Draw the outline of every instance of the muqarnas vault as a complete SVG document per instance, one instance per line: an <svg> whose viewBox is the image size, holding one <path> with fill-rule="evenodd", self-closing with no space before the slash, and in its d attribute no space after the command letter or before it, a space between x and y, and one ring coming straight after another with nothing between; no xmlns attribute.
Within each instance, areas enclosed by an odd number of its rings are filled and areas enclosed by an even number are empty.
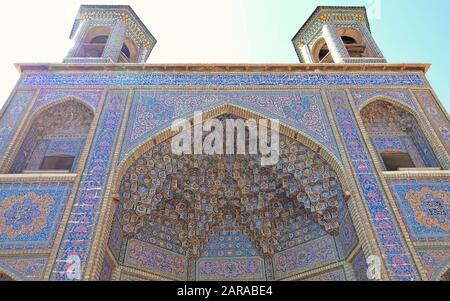
<svg viewBox="0 0 450 301"><path fill-rule="evenodd" d="M70 35L75 45L60 64L16 64L22 75L0 113L0 279L10 280L369 280L368 265L379 264L381 280L449 280L450 251L449 116L426 79L428 64L389 64L371 34L365 7L318 7L292 40L301 63L286 65L169 64L165 65L145 64L157 41L129 6L82 5ZM260 166L257 157L248 155L174 155L170 149L171 125L175 119L193 117L195 111L202 111L207 118L276 119L280 121L280 162L272 166Z"/></svg>

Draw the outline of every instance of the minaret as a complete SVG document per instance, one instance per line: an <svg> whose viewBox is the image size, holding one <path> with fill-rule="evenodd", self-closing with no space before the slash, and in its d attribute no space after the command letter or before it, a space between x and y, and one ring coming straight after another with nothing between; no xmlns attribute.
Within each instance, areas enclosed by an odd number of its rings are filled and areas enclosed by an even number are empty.
<svg viewBox="0 0 450 301"><path fill-rule="evenodd" d="M79 10L69 38L74 40L74 46L69 52L63 62L65 63L145 63L152 50L156 43L156 40L142 22L130 6L114 5L82 5Z"/></svg>
<svg viewBox="0 0 450 301"><path fill-rule="evenodd" d="M339 64L352 63L387 63L371 33L367 13L365 7L338 7L320 6L314 12L292 40L301 63L335 63Z"/></svg>

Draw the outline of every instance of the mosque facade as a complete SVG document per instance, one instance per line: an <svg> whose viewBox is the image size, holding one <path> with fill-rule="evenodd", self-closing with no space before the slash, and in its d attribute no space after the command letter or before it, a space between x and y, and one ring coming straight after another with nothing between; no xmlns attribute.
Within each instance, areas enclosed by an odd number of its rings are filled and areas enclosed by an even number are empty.
<svg viewBox="0 0 450 301"><path fill-rule="evenodd" d="M291 41L300 60L298 64L146 64L156 40L130 6L82 5L78 13L70 37L75 44L61 63L16 64L21 76L0 113L0 280L115 280L130 281L163 280L252 281L295 280L345 281L388 280L448 280L450 261L450 129L449 116L427 80L428 64L392 64L387 61L372 35L365 7L318 7ZM175 134L171 126L175 120L184 119L195 125L195 112L202 112L203 122L214 119L217 126L225 127L228 120L279 120L279 160L273 165L262 165L259 154L174 154L171 142Z"/></svg>

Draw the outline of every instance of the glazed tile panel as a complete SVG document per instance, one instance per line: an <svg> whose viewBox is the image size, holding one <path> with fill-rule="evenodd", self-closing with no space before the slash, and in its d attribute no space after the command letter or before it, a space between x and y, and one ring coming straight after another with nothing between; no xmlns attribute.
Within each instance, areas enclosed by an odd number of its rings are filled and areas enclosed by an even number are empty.
<svg viewBox="0 0 450 301"><path fill-rule="evenodd" d="M417 253L425 269L430 280L435 281L439 281L442 274L446 272L450 265L450 249L441 249L419 250Z"/></svg>
<svg viewBox="0 0 450 301"><path fill-rule="evenodd" d="M338 261L339 260L334 240L331 236L325 236L318 239L292 248L274 255L274 263L275 279L281 279L301 273L312 269L321 267Z"/></svg>
<svg viewBox="0 0 450 301"><path fill-rule="evenodd" d="M25 183L21 184L0 184L0 250L25 250L48 249L52 247L55 235L57 230L71 190L71 184L65 183L40 183L28 184Z"/></svg>
<svg viewBox="0 0 450 301"><path fill-rule="evenodd" d="M400 210L403 220L406 225L411 237L414 241L429 242L443 241L450 242L450 183L448 179L402 179L400 180L393 180L389 181L390 186L396 203Z"/></svg>
<svg viewBox="0 0 450 301"><path fill-rule="evenodd" d="M26 74L20 84L21 87L84 87L88 88L109 87L150 87L173 86L180 87L184 86L227 87L244 87L248 86L257 87L325 87L340 86L363 87L421 87L425 85L421 73L350 73L346 74L338 73L294 73L290 74L280 73L243 73L235 74L225 73L203 74L191 73L137 73L132 72L122 73L79 73L75 74L65 73L42 73Z"/></svg>
<svg viewBox="0 0 450 301"><path fill-rule="evenodd" d="M30 104L32 100L34 93L33 91L18 91L14 96L11 101L11 102L2 116L0 116L0 162L16 130L24 116L26 111Z"/></svg>
<svg viewBox="0 0 450 301"><path fill-rule="evenodd" d="M442 141L447 151L450 151L450 126L449 121L445 114L439 107L431 92L427 90L415 90L414 93L433 127L438 134Z"/></svg>
<svg viewBox="0 0 450 301"><path fill-rule="evenodd" d="M24 256L16 257L12 256L4 257L0 257L0 271L5 271L13 275L17 280L28 281L43 281L44 272L48 261L48 258L40 256L33 256Z"/></svg>
<svg viewBox="0 0 450 301"><path fill-rule="evenodd" d="M266 280L265 276L263 259L259 257L247 257L243 258L216 258L200 259L197 263L197 281L232 281L238 279L241 281L262 281Z"/></svg>
<svg viewBox="0 0 450 301"><path fill-rule="evenodd" d="M176 280L187 280L187 259L185 256L171 252L155 246L136 240L130 240L128 243L125 259L125 265L139 269L149 270L156 274Z"/></svg>
<svg viewBox="0 0 450 301"><path fill-rule="evenodd" d="M59 89L57 90L45 89L39 92L36 102L33 107L33 112L41 108L59 100L67 98L73 98L78 99L89 104L89 107L95 111L98 110L101 100L102 94L102 90L63 90Z"/></svg>
<svg viewBox="0 0 450 301"><path fill-rule="evenodd" d="M98 127L91 149L77 194L69 222L65 230L64 236L58 252L58 258L53 268L52 279L57 280L70 280L66 272L71 264L66 261L71 256L77 256L80 258L82 271L84 271L86 262L97 225L99 214L100 206L103 199L107 183L109 176L110 168L117 142L118 133L121 125L128 92L123 90L115 90L109 92L105 101Z"/></svg>
<svg viewBox="0 0 450 301"><path fill-rule="evenodd" d="M304 92L273 92L269 91L259 92L231 92L227 93L191 92L174 92L136 91L133 97L133 104L131 110L121 154L122 160L138 146L156 134L171 127L173 121L180 118L192 118L195 111L206 111L224 104L233 104L281 121L286 124L303 132L333 153L336 158L340 158L337 145L319 91Z"/></svg>
<svg viewBox="0 0 450 301"><path fill-rule="evenodd" d="M418 273L407 247L403 239L393 214L384 195L381 183L379 179L367 148L365 144L345 91L330 91L328 94L333 113L335 116L337 124L345 145L350 163L354 173L355 178L363 195L380 248L386 260L391 276L394 280L419 280Z"/></svg>

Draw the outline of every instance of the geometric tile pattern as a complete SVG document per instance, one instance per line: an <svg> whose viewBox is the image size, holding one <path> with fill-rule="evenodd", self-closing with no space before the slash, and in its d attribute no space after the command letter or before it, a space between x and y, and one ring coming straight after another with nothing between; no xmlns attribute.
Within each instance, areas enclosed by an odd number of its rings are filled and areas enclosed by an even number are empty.
<svg viewBox="0 0 450 301"><path fill-rule="evenodd" d="M333 237L325 236L318 239L298 246L274 255L274 263L275 279L281 279L312 269L327 265L338 261L338 255Z"/></svg>
<svg viewBox="0 0 450 301"><path fill-rule="evenodd" d="M435 281L439 281L443 273L448 269L450 262L450 251L447 247L447 249L425 250L419 250L417 253L427 273L429 280Z"/></svg>
<svg viewBox="0 0 450 301"><path fill-rule="evenodd" d="M442 142L448 151L450 152L450 126L449 121L446 116L439 107L436 103L435 99L431 92L427 90L415 90L414 93L433 127L440 138L441 138Z"/></svg>
<svg viewBox="0 0 450 301"><path fill-rule="evenodd" d="M48 249L52 247L54 238L71 189L71 185L64 183L43 183L27 184L0 184L0 248L3 250L21 250Z"/></svg>
<svg viewBox="0 0 450 301"><path fill-rule="evenodd" d="M128 243L127 251L124 262L126 266L135 267L141 269L147 269L155 273L177 280L187 280L187 261L186 257L157 247L137 240L130 240Z"/></svg>
<svg viewBox="0 0 450 301"><path fill-rule="evenodd" d="M123 231L128 237L140 236L144 233L151 233L145 241L158 241L157 245L176 251L181 246L181 254L196 256L200 254L205 244L215 233L237 229L244 230L261 254L273 254L280 251L299 237L299 241L303 241L301 230L315 228L310 226L299 230L293 227L286 232L286 225L291 221L305 215L327 233L335 234L339 232L339 207L343 192L336 174L318 154L293 139L283 136L279 140L280 160L273 166L261 167L259 155L246 155L234 156L218 155L214 156L202 155L174 155L171 151L170 141L166 141L141 155L127 170L122 179L119 194L124 207L123 220ZM309 240L318 232L317 227L310 234Z"/></svg>
<svg viewBox="0 0 450 301"><path fill-rule="evenodd" d="M240 279L238 281L261 281L265 280L264 267L264 261L258 257L247 257L243 258L220 258L216 259L210 258L197 260L197 275L196 279L199 281L223 281Z"/></svg>
<svg viewBox="0 0 450 301"><path fill-rule="evenodd" d="M448 179L402 179L400 180L390 180L389 183L398 207L412 239L416 241L430 242L441 241L450 241L450 184Z"/></svg>

